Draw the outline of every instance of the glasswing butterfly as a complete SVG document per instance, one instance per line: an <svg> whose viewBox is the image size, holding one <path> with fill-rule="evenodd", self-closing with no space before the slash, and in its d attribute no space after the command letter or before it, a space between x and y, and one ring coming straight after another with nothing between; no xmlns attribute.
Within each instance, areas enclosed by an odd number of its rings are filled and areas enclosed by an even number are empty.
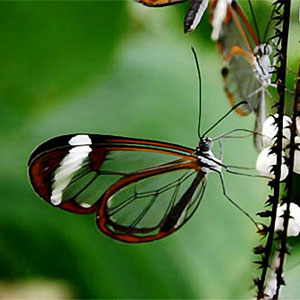
<svg viewBox="0 0 300 300"><path fill-rule="evenodd" d="M188 32L192 32L197 26L201 20L202 16L206 9L208 5L209 0L189 0L190 4L184 20L184 32L186 33ZM137 0L138 2L150 7L159 7L172 5L188 1L186 0Z"/></svg>
<svg viewBox="0 0 300 300"><path fill-rule="evenodd" d="M237 104L202 135L200 135L201 105L201 82L200 71L196 55L193 48L199 79L199 114L198 133L200 141L196 149L189 148L171 143L117 136L85 133L64 135L53 138L39 145L32 153L29 160L29 175L32 186L39 196L52 205L71 212L82 214L97 212L97 224L100 230L109 236L120 241L132 243L146 242L160 239L173 233L183 226L192 216L198 207L204 194L206 183L206 175L211 172L217 172L220 176L225 197L248 217L256 225L251 216L241 208L226 194L222 172L222 168L231 173L240 174L231 170L222 163L221 159L216 158L212 151L213 141L222 139L226 134L214 139L208 138L207 134L240 104ZM236 131L250 131L239 129L229 131L228 135Z"/></svg>
<svg viewBox="0 0 300 300"><path fill-rule="evenodd" d="M226 94L232 106L241 101L246 101L248 104L240 107L235 111L240 115L245 116L252 112L256 113L255 132L261 132L262 126L266 118L266 95L272 96L268 90L270 86L277 87L271 82L272 72L274 70L275 60L272 64L270 58L272 51L271 46L266 43L261 43L259 38L255 33L249 21L236 1L222 0L226 5L226 18L218 20L223 24L215 32L213 37L217 39L218 48L224 59L224 66L222 70L222 74L224 81ZM259 151L263 148L261 135L255 135L255 145ZM214 14L221 0L212 4L212 14ZM267 26L264 39L266 38L267 30ZM254 20L256 25L255 17L253 13Z"/></svg>

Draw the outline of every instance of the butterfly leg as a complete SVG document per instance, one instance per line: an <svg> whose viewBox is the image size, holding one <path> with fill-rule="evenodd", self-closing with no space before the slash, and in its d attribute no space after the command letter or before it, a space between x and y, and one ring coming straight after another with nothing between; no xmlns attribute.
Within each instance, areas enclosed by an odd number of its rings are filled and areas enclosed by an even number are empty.
<svg viewBox="0 0 300 300"><path fill-rule="evenodd" d="M274 97L267 88L266 91L266 92L269 97L274 101L276 102L277 101ZM294 95L294 91L289 89L289 88L286 87L285 89L286 91L287 92L292 95ZM277 88L277 84L273 83L272 83L268 86L275 88Z"/></svg>
<svg viewBox="0 0 300 300"><path fill-rule="evenodd" d="M220 155L219 158L221 162L223 159L223 145L221 140L218 140L219 147L219 151Z"/></svg>
<svg viewBox="0 0 300 300"><path fill-rule="evenodd" d="M225 138L246 138L256 133L255 131L241 128L242 129L234 129L224 133L224 134L221 135L214 138L213 137L213 141L219 140ZM237 136L229 135L234 133L236 132L247 132L248 134L241 136ZM259 134L258 132L257 134Z"/></svg>
<svg viewBox="0 0 300 300"><path fill-rule="evenodd" d="M222 172L219 172L221 182L223 193L223 194L227 200L239 210L255 225L258 230L258 226L255 220L251 217L249 213L247 212L242 208L232 199L228 196L226 191L225 184L224 176L223 176Z"/></svg>
<svg viewBox="0 0 300 300"><path fill-rule="evenodd" d="M277 101L267 88L266 87L266 92L267 94L273 101ZM277 84L271 83L269 86L269 87L276 88L277 88Z"/></svg>
<svg viewBox="0 0 300 300"><path fill-rule="evenodd" d="M296 70L289 66L287 66L287 70L296 75L298 75L298 72ZM297 78L296 77L296 79L297 79Z"/></svg>
<svg viewBox="0 0 300 300"><path fill-rule="evenodd" d="M273 101L277 101L268 90L267 88L266 91L268 95ZM285 87L285 92L286 90L289 94L294 95L294 91L290 89L287 87ZM278 85L274 83L270 83L268 87L277 88L278 86ZM297 78L294 79L297 80Z"/></svg>
<svg viewBox="0 0 300 300"><path fill-rule="evenodd" d="M230 169L231 167L236 168L244 169L242 168L244 167L240 167L230 166L222 164L222 166L226 171L227 172L231 174L250 177L256 178L260 178L271 179L273 178L267 176L261 175L252 174L239 172L234 171ZM244 168L247 169L249 168ZM250 167L249 169L251 169Z"/></svg>
<svg viewBox="0 0 300 300"><path fill-rule="evenodd" d="M245 100L248 104L253 111L254 109L253 105L252 107L251 104L247 101L253 96L254 96L260 92L263 88L264 87L261 87L259 88L253 92L248 95L245 99Z"/></svg>
<svg viewBox="0 0 300 300"><path fill-rule="evenodd" d="M274 57L273 58L272 63L270 67L270 74L274 72L275 70L276 72L276 66L279 60L277 56L276 56Z"/></svg>
<svg viewBox="0 0 300 300"><path fill-rule="evenodd" d="M266 88L262 88L261 93L261 99L259 102L258 107L256 112L256 116L254 130L255 132L260 133L262 132L262 128L264 123L266 119L266 93L267 89ZM258 151L261 151L264 147L262 136L261 134L254 134L254 143Z"/></svg>

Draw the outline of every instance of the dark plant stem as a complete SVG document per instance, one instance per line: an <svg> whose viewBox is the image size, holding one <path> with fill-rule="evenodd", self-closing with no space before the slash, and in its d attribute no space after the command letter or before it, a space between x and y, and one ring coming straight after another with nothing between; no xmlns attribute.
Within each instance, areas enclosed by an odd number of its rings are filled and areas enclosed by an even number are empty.
<svg viewBox="0 0 300 300"><path fill-rule="evenodd" d="M288 224L290 217L290 204L292 201L293 177L294 159L295 148L296 126L296 118L298 115L299 100L300 92L300 59L299 61L298 74L296 84L295 94L293 106L292 122L291 127L291 134L290 149L289 156L287 162L289 169L289 173L286 182L286 196L283 202L287 205L283 218L284 218L283 226L284 230L280 236L279 261L279 265L276 271L277 280L277 284L276 293L274 297L276 300L279 295L280 286L284 284L283 273L283 268L284 264L285 256L288 252L287 245L287 236Z"/></svg>
<svg viewBox="0 0 300 300"><path fill-rule="evenodd" d="M273 195L268 198L267 205L272 205L271 213L271 219L270 224L267 230L267 241L262 254L262 259L260 263L262 270L261 277L256 282L258 290L257 295L257 299L264 299L265 296L264 291L267 272L270 264L270 260L274 238L276 215L277 208L280 198L280 182L282 158L282 139L283 119L285 103L285 90L287 58L287 50L289 26L290 10L290 0L278 0L273 4L276 6L274 20L276 21L275 28L275 35L278 40L278 45L277 53L280 65L277 70L277 77L276 81L279 100L274 106L277 107L278 118L274 118L278 128L278 131L275 144L272 148L272 153L276 153L277 159L276 164L273 169L276 178L269 184L273 189ZM283 15L279 12L283 9ZM282 25L282 29L278 28Z"/></svg>

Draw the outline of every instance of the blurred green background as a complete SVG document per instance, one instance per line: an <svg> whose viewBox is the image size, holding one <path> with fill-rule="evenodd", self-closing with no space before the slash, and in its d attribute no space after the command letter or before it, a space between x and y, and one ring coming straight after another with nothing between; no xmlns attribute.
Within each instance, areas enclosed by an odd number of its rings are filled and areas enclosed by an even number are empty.
<svg viewBox="0 0 300 300"><path fill-rule="evenodd" d="M223 197L218 176L209 173L207 191L199 209L189 223L176 233L160 241L138 245L130 245L117 242L103 235L96 227L94 215L86 216L72 214L50 206L36 195L30 186L27 174L27 163L30 153L39 143L57 135L80 132L111 134L161 140L194 147L198 144L197 133L198 85L195 65L190 47L194 46L198 51L203 80L203 128L207 128L230 108L224 93L220 71L222 63L215 46L210 40L210 30L207 12L196 32L184 36L182 24L187 5L156 9L147 8L130 1L102 1L98 2L0 2L0 200L0 292L19 283L41 282L51 299L52 282L58 284L64 298L243 298L253 296L251 289L254 270L252 248L259 243L254 226ZM264 180L225 174L228 194L252 215L261 210L269 192ZM224 141L224 162L231 165L255 166L256 152L250 139ZM234 128L253 128L254 117L242 118L233 114L210 133L212 137Z"/></svg>

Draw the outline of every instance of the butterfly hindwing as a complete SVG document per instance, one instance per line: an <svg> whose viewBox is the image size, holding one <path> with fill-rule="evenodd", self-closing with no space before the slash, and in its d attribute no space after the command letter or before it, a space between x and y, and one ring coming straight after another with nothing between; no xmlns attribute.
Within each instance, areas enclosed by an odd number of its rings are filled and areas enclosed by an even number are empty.
<svg viewBox="0 0 300 300"><path fill-rule="evenodd" d="M153 171L146 171L123 178L117 182L103 195L98 215L98 226L104 233L116 239L128 242L143 242L155 240L162 238L176 231L188 221L198 207L203 195L205 189L206 183L204 176L205 174L194 169L189 169L183 164L175 164L172 166L165 166L163 171L162 169L159 174L152 174Z"/></svg>
<svg viewBox="0 0 300 300"><path fill-rule="evenodd" d="M222 74L224 81L224 85L227 96L232 107L242 101L247 101L248 105L244 105L237 108L236 112L241 115L247 115L252 112L257 112L260 102L261 93L257 93L251 94L256 91L261 87L253 74L253 69L251 59L248 55L248 53L241 48L235 46L230 54L222 70Z"/></svg>

